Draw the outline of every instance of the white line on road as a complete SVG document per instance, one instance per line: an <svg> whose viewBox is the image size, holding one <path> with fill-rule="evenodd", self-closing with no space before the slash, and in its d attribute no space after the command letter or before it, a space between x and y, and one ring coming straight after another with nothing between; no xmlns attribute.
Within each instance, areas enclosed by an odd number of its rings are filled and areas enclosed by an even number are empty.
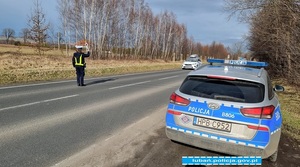
<svg viewBox="0 0 300 167"><path fill-rule="evenodd" d="M113 137L115 136L113 135L109 137L104 140L105 141L107 141Z"/></svg>
<svg viewBox="0 0 300 167"><path fill-rule="evenodd" d="M8 89L19 88L27 87L38 86L48 85L55 84L66 83L70 82L74 82L76 80L66 80L64 81L49 82L41 83L34 84L22 85L10 86L4 87L0 87L0 90ZM98 79L100 78L87 78L89 79L85 79L85 81L93 80Z"/></svg>
<svg viewBox="0 0 300 167"><path fill-rule="evenodd" d="M109 88L110 90L115 89L127 87L132 86L138 85L151 82L152 81L143 81L145 82L141 82L130 84L120 86L114 87Z"/></svg>
<svg viewBox="0 0 300 167"><path fill-rule="evenodd" d="M0 87L0 90L8 89L17 88L27 87L34 86L38 86L45 85L56 84L61 83L72 82L69 80L65 81L63 81L53 82L44 83L34 84L22 85L12 86L4 87Z"/></svg>
<svg viewBox="0 0 300 167"><path fill-rule="evenodd" d="M178 77L178 75L174 76L173 76L157 79L160 80L164 80Z"/></svg>
<svg viewBox="0 0 300 167"><path fill-rule="evenodd" d="M70 82L74 82L76 80L66 80L64 81L49 82L41 83L34 84L22 85L10 86L4 87L0 87L0 90L8 89L19 88L27 87L38 86L48 85L55 84L66 83ZM93 80L98 79L100 78L88 78L90 79L85 79L85 81Z"/></svg>
<svg viewBox="0 0 300 167"><path fill-rule="evenodd" d="M77 80L66 80L64 81L48 82L42 83L32 84L24 85L8 86L4 87L0 87L0 90L8 89L17 88L27 87L36 86L48 85L53 84L57 84L62 83L73 82ZM150 74L154 72L139 72L141 73L127 74L123 74L110 76L112 77L115 76L113 77L120 76L132 76L142 74ZM106 78L108 77L96 77L94 78L88 78L84 80L86 81L93 80L103 78L101 79ZM171 69L170 71L172 71Z"/></svg>
<svg viewBox="0 0 300 167"><path fill-rule="evenodd" d="M0 109L0 111L12 109L23 107L37 104L44 103L48 102L55 101L63 99L71 98L74 97L79 96L79 94L75 94L75 95L66 96L57 98L51 99L40 101L29 103L20 105L14 106L3 108Z"/></svg>
<svg viewBox="0 0 300 167"><path fill-rule="evenodd" d="M125 128L123 129L127 129L128 128L129 129L140 122L148 118L150 116L147 116L143 118L138 121L131 124Z"/></svg>
<svg viewBox="0 0 300 167"><path fill-rule="evenodd" d="M124 166L124 162L131 160L136 155L140 152L151 138L153 136L159 135L156 131L164 126L164 119L162 119L164 115L166 106L164 104L162 107L158 108L153 112L138 121L131 124L124 128L123 127L119 129L112 132L112 136L110 136L104 140L100 138L91 145L77 152L51 167L81 166L93 166L93 164L98 164L95 166ZM164 142L169 140L165 140L160 144L164 144ZM119 158L112 159L111 156Z"/></svg>

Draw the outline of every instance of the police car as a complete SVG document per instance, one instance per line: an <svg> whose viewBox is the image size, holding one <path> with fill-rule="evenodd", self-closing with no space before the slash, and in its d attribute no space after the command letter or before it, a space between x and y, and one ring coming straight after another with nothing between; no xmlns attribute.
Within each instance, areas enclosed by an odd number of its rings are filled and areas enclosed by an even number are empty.
<svg viewBox="0 0 300 167"><path fill-rule="evenodd" d="M169 139L190 145L231 155L252 156L260 156L264 159L269 158L272 162L276 161L279 142L281 134L282 118L279 101L275 92L284 91L284 87L277 85L273 88L272 84L267 72L264 68L268 65L266 62L257 62L242 60L207 59L209 64L201 66L201 67L189 73L179 88L170 97L170 102L168 105L166 117L166 134Z"/></svg>
<svg viewBox="0 0 300 167"><path fill-rule="evenodd" d="M185 60L182 65L182 69L196 69L201 66L202 63L199 56L196 54L192 54L194 55L190 55L190 57Z"/></svg>

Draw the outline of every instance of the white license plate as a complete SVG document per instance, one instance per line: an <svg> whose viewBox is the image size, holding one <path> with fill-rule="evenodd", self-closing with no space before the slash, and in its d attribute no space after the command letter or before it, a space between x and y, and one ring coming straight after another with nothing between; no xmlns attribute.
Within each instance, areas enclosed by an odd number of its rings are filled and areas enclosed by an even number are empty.
<svg viewBox="0 0 300 167"><path fill-rule="evenodd" d="M231 131L232 123L225 122L216 120L210 119L199 117L195 117L194 121L194 125L196 125L200 126L214 129L219 130L230 132Z"/></svg>

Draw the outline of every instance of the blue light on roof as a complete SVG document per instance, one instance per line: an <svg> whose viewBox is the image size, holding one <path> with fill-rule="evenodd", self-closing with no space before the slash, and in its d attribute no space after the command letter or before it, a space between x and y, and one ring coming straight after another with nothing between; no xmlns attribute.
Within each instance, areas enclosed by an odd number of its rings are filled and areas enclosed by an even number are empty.
<svg viewBox="0 0 300 167"><path fill-rule="evenodd" d="M232 60L216 59L207 59L207 62L210 63L215 63L228 64L233 65L246 66L261 67L267 67L268 65L268 63L266 62L257 62L253 61L241 60Z"/></svg>

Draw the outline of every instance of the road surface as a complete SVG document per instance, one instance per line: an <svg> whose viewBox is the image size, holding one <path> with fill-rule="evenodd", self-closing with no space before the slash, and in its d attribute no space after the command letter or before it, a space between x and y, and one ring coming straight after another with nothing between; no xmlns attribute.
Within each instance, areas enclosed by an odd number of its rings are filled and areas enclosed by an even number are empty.
<svg viewBox="0 0 300 167"><path fill-rule="evenodd" d="M15 166L37 167L46 166L121 166L181 166L181 156L187 155L200 156L221 154L199 149L172 142L164 135L164 118L168 101L170 95L180 84L189 71L176 70L178 71L153 72L149 73L113 76L86 80L87 87L78 87L75 81L64 81L12 86L8 87L0 87L0 166L6 167ZM274 164L264 161L262 166L283 166L288 163L294 166L299 166L299 146L297 142L291 141L284 135L281 145L278 162Z"/></svg>

